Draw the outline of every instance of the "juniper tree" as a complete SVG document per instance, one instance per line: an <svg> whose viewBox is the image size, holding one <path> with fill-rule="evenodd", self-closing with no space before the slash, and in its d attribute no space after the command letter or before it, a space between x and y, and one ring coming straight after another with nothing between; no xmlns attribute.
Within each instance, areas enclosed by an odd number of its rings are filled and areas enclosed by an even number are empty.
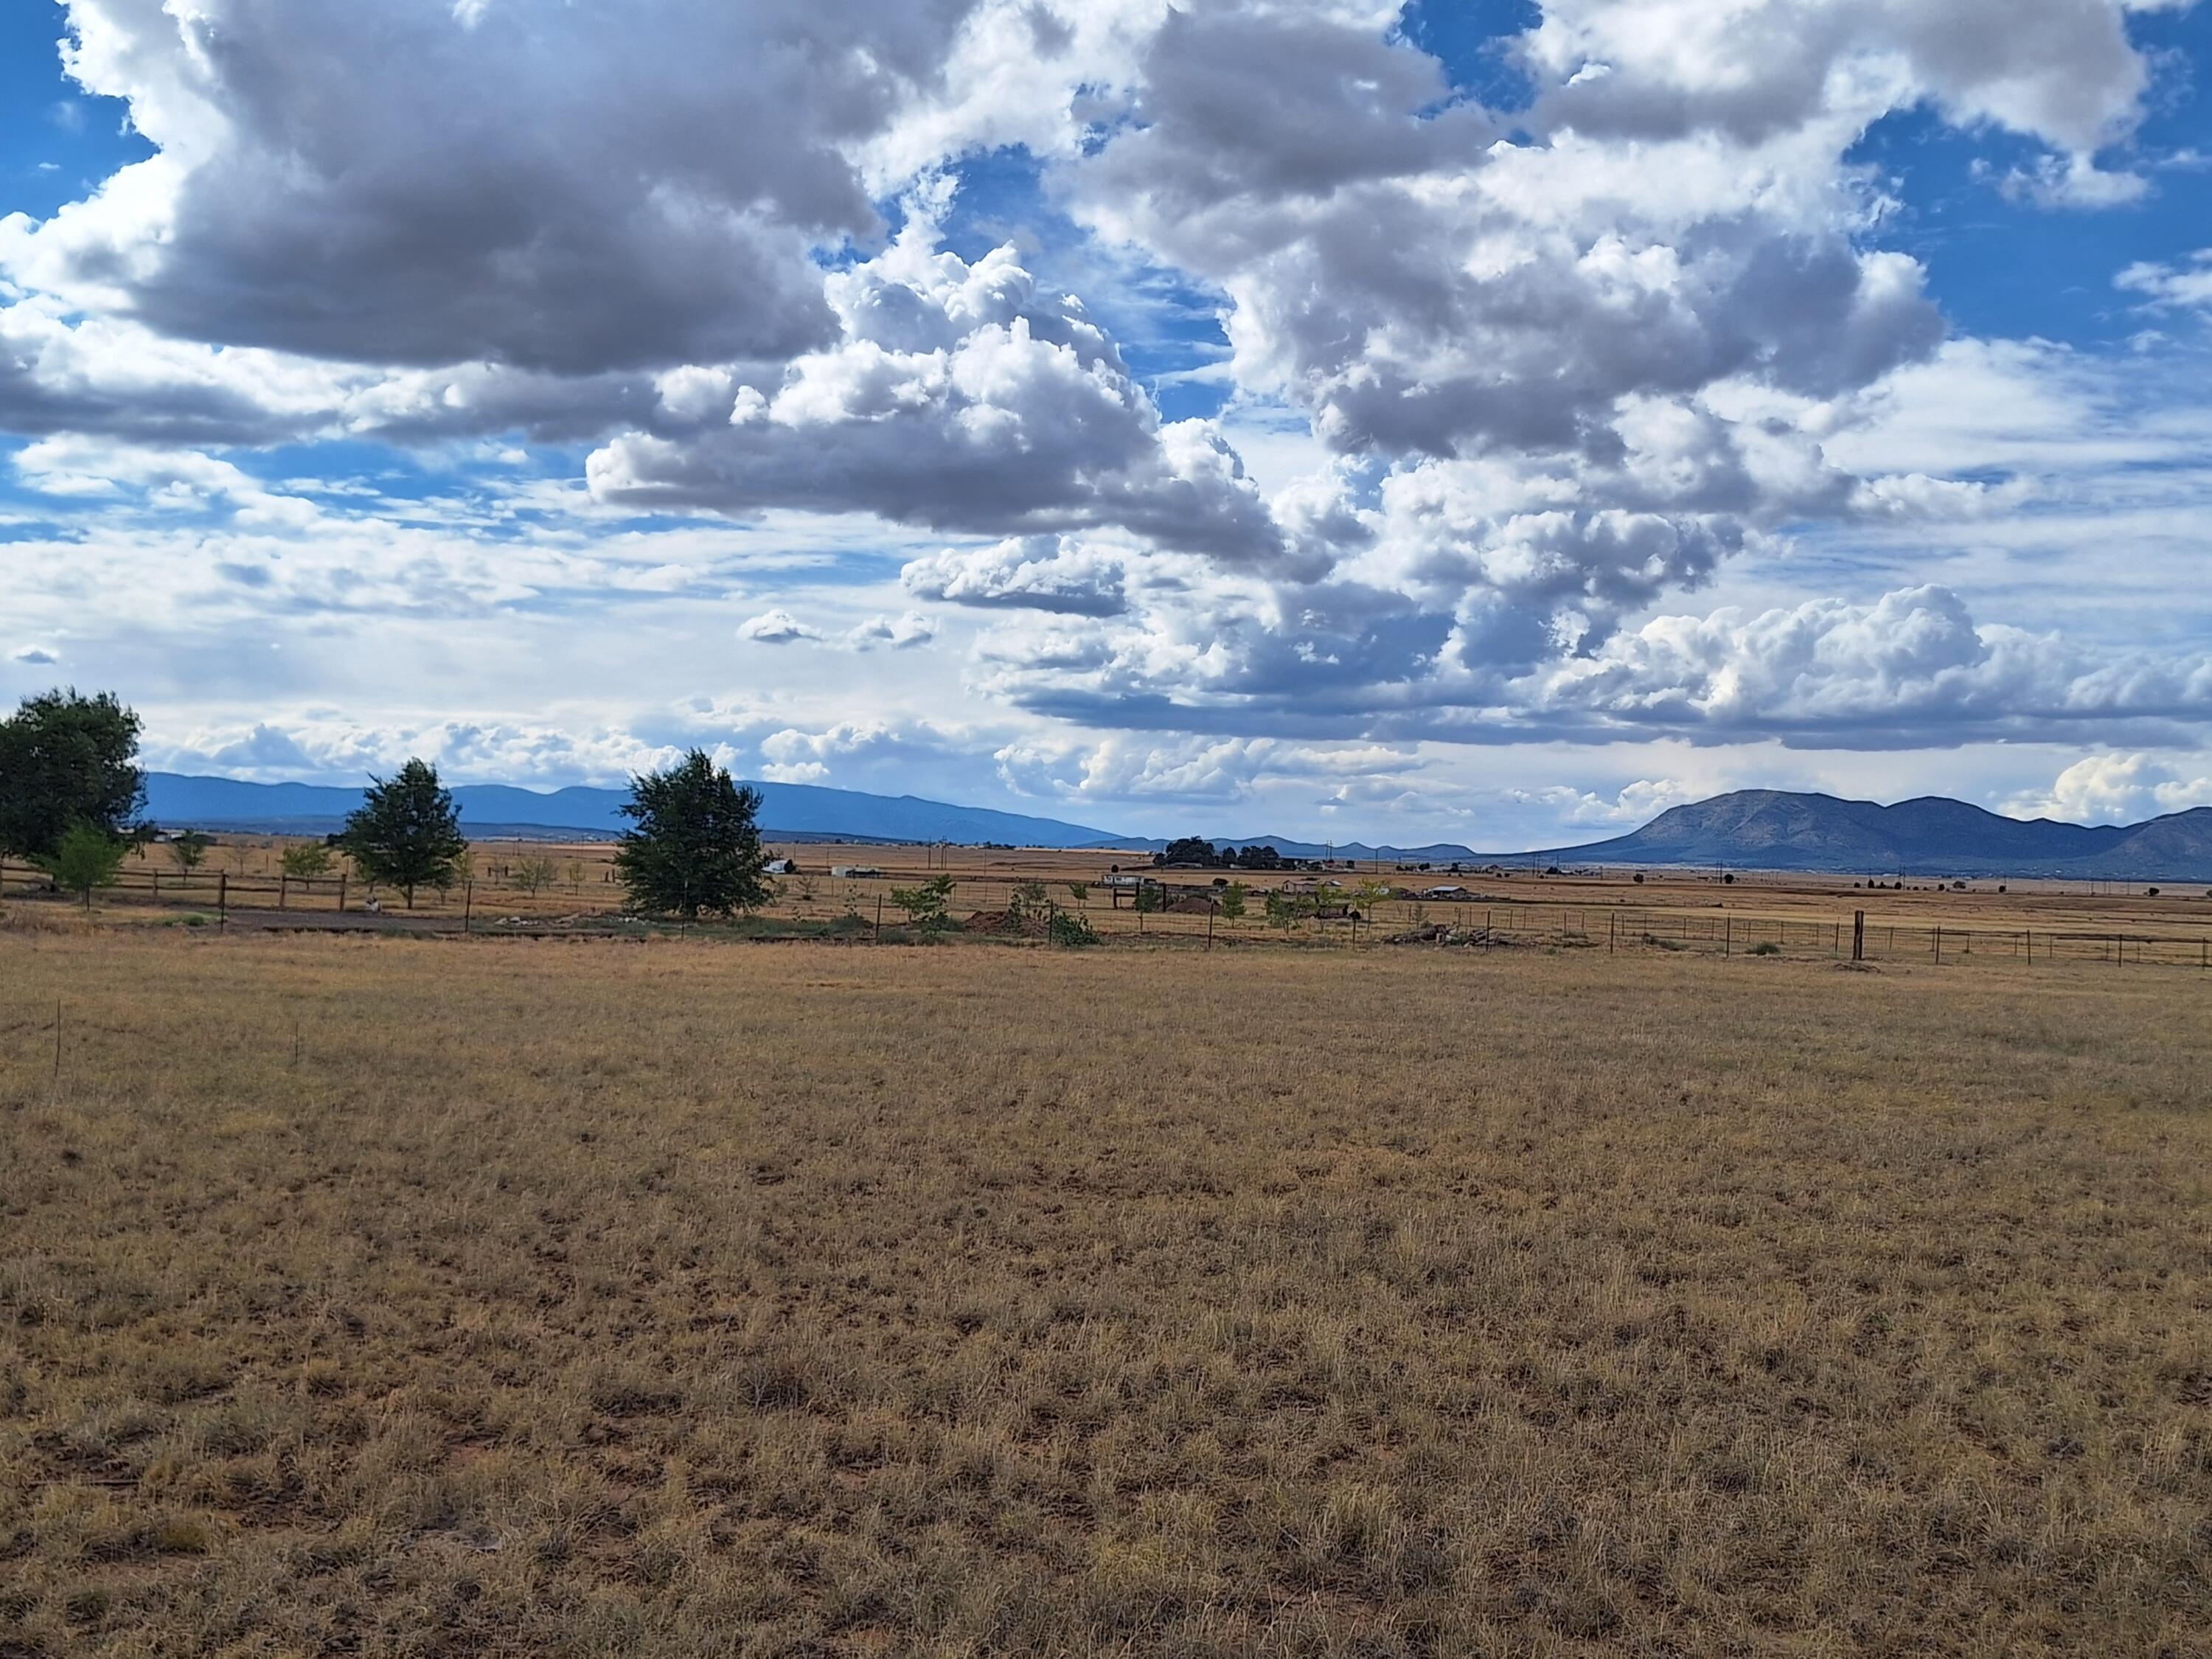
<svg viewBox="0 0 2212 1659"><path fill-rule="evenodd" d="M448 888L467 844L459 830L459 814L450 793L441 786L435 768L419 759L409 759L391 781L373 779L362 806L349 816L340 842L368 881L400 887L411 910L416 887Z"/></svg>
<svg viewBox="0 0 2212 1659"><path fill-rule="evenodd" d="M762 799L758 790L740 787L702 750L694 750L670 769L633 777L631 799L619 810L635 823L624 834L614 863L635 910L650 915L675 915L695 920L702 911L726 915L760 906L769 899L757 817Z"/></svg>

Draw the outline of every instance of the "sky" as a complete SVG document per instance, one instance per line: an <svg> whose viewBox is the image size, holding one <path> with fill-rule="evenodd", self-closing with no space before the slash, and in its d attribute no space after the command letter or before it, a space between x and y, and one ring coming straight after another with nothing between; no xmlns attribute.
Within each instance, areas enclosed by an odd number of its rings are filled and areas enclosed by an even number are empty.
<svg viewBox="0 0 2212 1659"><path fill-rule="evenodd" d="M1726 788L1815 789L1886 801L1941 793L2016 815L2112 823L2212 801L2212 5L2167 0L380 0L374 6L258 0L22 0L0 9L0 700L66 684L115 690L143 714L149 766L257 779L355 782L422 754L453 782L614 784L699 745L743 775L980 804L1125 831L1524 848L1597 839Z"/></svg>

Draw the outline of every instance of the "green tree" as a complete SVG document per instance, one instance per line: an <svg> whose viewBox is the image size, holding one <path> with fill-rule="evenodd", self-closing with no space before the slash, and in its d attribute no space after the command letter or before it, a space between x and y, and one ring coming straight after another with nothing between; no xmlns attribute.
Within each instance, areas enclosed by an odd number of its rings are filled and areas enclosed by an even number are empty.
<svg viewBox="0 0 2212 1659"><path fill-rule="evenodd" d="M170 854L180 870L187 873L198 868L204 861L211 842L210 836L196 830L187 830L173 834L168 843Z"/></svg>
<svg viewBox="0 0 2212 1659"><path fill-rule="evenodd" d="M280 868L285 876L293 879L311 880L326 874L333 863L331 852L326 845L318 842L304 842L286 848L280 855Z"/></svg>
<svg viewBox="0 0 2212 1659"><path fill-rule="evenodd" d="M131 834L144 801L143 775L136 763L141 721L109 692L84 698L70 689L24 699L15 715L0 723L0 853L36 859L52 856L75 826L86 824L114 840Z"/></svg>
<svg viewBox="0 0 2212 1659"><path fill-rule="evenodd" d="M88 912L94 890L116 885L127 843L94 824L82 822L64 832L53 853L38 860L64 890L80 894Z"/></svg>
<svg viewBox="0 0 2212 1659"><path fill-rule="evenodd" d="M362 806L349 817L341 842L362 875L372 883L386 883L401 889L410 910L416 886L450 887L456 861L466 849L452 794L441 786L435 769L422 760L410 758L392 780L373 779Z"/></svg>
<svg viewBox="0 0 2212 1659"><path fill-rule="evenodd" d="M1045 914L1048 907L1047 890L1043 883L1032 881L1019 884L1013 887L1009 895L1008 910L1010 917L1018 924L1030 915Z"/></svg>
<svg viewBox="0 0 2212 1659"><path fill-rule="evenodd" d="M620 810L635 823L625 833L614 863L635 909L649 915L678 915L690 921L704 911L723 915L762 906L769 897L757 817L762 798L757 790L741 787L703 751L696 749L667 770L633 777L631 799Z"/></svg>
<svg viewBox="0 0 2212 1659"><path fill-rule="evenodd" d="M1060 910L1052 915L1048 925L1048 935L1052 945L1066 948L1085 948L1101 944L1100 938L1083 915Z"/></svg>
<svg viewBox="0 0 2212 1659"><path fill-rule="evenodd" d="M1212 866L1220 861L1219 854L1211 842L1200 837L1183 837L1170 842L1158 857L1158 862L1164 865L1194 865L1202 867Z"/></svg>
<svg viewBox="0 0 2212 1659"><path fill-rule="evenodd" d="M909 926L926 933L941 933L951 926L949 906L956 884L950 875L939 875L915 888L890 888L888 896L893 905L906 912Z"/></svg>
<svg viewBox="0 0 2212 1659"><path fill-rule="evenodd" d="M1089 883L1073 882L1066 884L1067 890L1079 908L1087 909L1087 899L1091 890Z"/></svg>
<svg viewBox="0 0 2212 1659"><path fill-rule="evenodd" d="M544 889L553 885L558 876L553 860L541 856L532 856L518 860L514 872L516 883L533 896Z"/></svg>
<svg viewBox="0 0 2212 1659"><path fill-rule="evenodd" d="M1231 882L1221 890L1218 901L1220 915L1224 919L1233 921L1242 919L1246 913L1246 888L1242 882Z"/></svg>
<svg viewBox="0 0 2212 1659"><path fill-rule="evenodd" d="M1139 914L1157 914L1164 908L1165 901L1164 890L1155 883L1140 883L1134 896L1135 908Z"/></svg>

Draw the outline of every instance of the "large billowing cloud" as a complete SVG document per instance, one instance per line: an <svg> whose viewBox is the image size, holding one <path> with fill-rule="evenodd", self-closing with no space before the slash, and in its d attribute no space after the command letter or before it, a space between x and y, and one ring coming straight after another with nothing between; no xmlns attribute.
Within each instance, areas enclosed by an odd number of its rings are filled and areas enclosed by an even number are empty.
<svg viewBox="0 0 2212 1659"><path fill-rule="evenodd" d="M2128 734L2158 742L2212 720L2212 658L2189 651L2099 658L2051 634L1975 621L1957 593L1936 586L1893 592L1867 605L1824 599L1749 615L1731 607L1703 616L1662 616L1587 653L1563 653L1504 607L1425 612L1384 590L1352 586L1314 590L1308 609L1288 614L1265 591L1222 585L1196 605L1138 607L1131 616L1083 629L1063 623L1007 627L986 645L995 689L1021 704L1094 724L1218 732L1256 731L1302 738L1443 739L1488 744L1563 738L1601 742L1662 737L1706 743L1775 740L1796 748L1938 748L1992 739L2069 742Z"/></svg>
<svg viewBox="0 0 2212 1659"><path fill-rule="evenodd" d="M1587 133L1536 106L1542 138L1516 142L1479 107L1447 103L1434 59L1357 27L1283 20L1272 8L1224 6L1172 21L1152 44L1140 117L1068 173L1073 202L1103 231L1220 283L1234 302L1228 325L1240 384L1278 392L1311 412L1320 436L1343 451L1443 455L1535 450L1607 454L1617 445L1616 408L1625 397L1688 398L1737 376L1822 398L1849 392L1929 349L1941 331L1912 260L1855 245L1868 210L1839 165L1874 109L1847 124L1812 107L1753 139L1701 126L1660 137Z"/></svg>
<svg viewBox="0 0 2212 1659"><path fill-rule="evenodd" d="M936 529L1012 534L1115 525L1164 544L1207 552L1231 563L1265 564L1279 556L1282 539L1237 458L1209 422L1164 422L1109 338L1074 298L1044 292L1008 246L970 264L937 246L934 222L920 204L915 222L882 256L827 278L826 293L841 325L837 342L769 377L697 370L665 379L658 433L630 434L592 455L588 476L600 498L634 506L707 507L737 513L782 505L828 512L858 509Z"/></svg>
<svg viewBox="0 0 2212 1659"><path fill-rule="evenodd" d="M946 550L907 563L901 574L905 587L917 597L963 606L1024 610L1093 617L1113 617L1127 610L1122 556L1066 536L1013 538L979 550Z"/></svg>
<svg viewBox="0 0 2212 1659"><path fill-rule="evenodd" d="M787 354L823 341L832 328L808 254L816 243L871 233L877 218L849 151L885 131L911 90L934 82L974 0L662 0L649 8L501 0L380 0L375 5L300 7L273 0L215 0L185 9L144 0L73 0L74 71L91 90L130 100L136 125L161 151L43 226L10 237L9 269L46 289L100 299L167 333L356 362L425 365L488 359L569 373Z"/></svg>

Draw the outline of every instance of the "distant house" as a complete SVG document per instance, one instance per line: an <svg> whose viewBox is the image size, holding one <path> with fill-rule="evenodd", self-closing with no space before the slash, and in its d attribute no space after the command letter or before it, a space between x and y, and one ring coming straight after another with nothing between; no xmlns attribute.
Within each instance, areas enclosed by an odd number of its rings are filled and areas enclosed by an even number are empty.
<svg viewBox="0 0 2212 1659"><path fill-rule="evenodd" d="M882 872L874 866L836 866L831 867L830 873L833 878L855 879L880 878Z"/></svg>
<svg viewBox="0 0 2212 1659"><path fill-rule="evenodd" d="M1422 895L1423 898L1441 900L1462 899L1468 896L1468 890L1461 885L1441 885L1425 890Z"/></svg>

